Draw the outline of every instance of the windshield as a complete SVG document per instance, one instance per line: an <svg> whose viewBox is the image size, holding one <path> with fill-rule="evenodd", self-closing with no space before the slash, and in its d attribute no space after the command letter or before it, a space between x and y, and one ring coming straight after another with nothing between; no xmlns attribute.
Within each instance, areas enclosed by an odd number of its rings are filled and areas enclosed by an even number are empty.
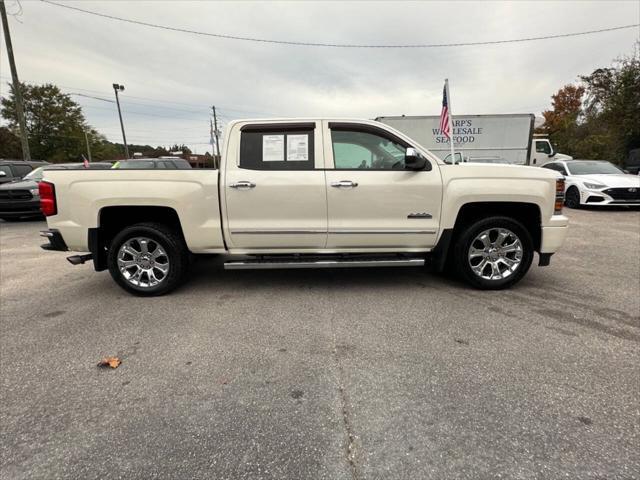
<svg viewBox="0 0 640 480"><path fill-rule="evenodd" d="M567 166L571 175L579 175L602 174L622 174L624 172L610 162L603 161L599 162L573 162L567 163Z"/></svg>
<svg viewBox="0 0 640 480"><path fill-rule="evenodd" d="M23 178L26 180L31 180L37 182L41 181L43 179L43 175L44 167L38 167L32 171Z"/></svg>

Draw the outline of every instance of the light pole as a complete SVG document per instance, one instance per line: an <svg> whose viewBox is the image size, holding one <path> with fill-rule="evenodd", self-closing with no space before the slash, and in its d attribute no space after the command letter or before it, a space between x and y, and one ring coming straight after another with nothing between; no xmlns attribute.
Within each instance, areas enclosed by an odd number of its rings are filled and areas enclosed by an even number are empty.
<svg viewBox="0 0 640 480"><path fill-rule="evenodd" d="M128 149L125 132L120 108L118 92L120 91L124 91L124 85L120 85L114 82L113 86L115 93L116 100L119 116L121 127L123 138L126 159L130 159Z"/></svg>

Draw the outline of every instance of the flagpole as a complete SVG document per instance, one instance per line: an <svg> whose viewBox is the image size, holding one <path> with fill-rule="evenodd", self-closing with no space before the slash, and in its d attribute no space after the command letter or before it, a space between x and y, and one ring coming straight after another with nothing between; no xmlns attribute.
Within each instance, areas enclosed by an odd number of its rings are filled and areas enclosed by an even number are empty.
<svg viewBox="0 0 640 480"><path fill-rule="evenodd" d="M449 89L449 84L448 79L445 79L445 86L447 99L448 111L449 122L450 128L450 144L451 158L452 158L451 163L455 165L456 161L454 148L453 133L454 129L452 115L452 108L451 97Z"/></svg>

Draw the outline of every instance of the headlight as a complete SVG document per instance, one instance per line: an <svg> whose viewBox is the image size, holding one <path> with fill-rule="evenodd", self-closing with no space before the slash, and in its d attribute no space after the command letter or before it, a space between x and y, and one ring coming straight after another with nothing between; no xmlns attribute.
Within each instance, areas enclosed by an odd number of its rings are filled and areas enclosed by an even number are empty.
<svg viewBox="0 0 640 480"><path fill-rule="evenodd" d="M34 188L29 190L33 197L38 196L39 196L39 190L38 188Z"/></svg>
<svg viewBox="0 0 640 480"><path fill-rule="evenodd" d="M595 183L591 183L585 182L584 185L586 188L591 189L600 189L605 187L605 185Z"/></svg>

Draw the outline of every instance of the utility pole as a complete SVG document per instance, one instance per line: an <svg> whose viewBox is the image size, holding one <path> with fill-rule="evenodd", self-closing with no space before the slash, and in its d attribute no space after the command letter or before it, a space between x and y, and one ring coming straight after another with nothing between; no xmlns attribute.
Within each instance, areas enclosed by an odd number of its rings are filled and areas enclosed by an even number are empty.
<svg viewBox="0 0 640 480"><path fill-rule="evenodd" d="M14 90L14 96L16 104L16 111L19 125L23 157L23 161L29 161L31 158L27 135L26 123L24 114L23 99L14 58L12 45L4 0L0 0L0 15L2 19L5 40L12 78Z"/></svg>
<svg viewBox="0 0 640 480"><path fill-rule="evenodd" d="M219 161L220 158L219 141L217 120L216 111L216 110L215 106L212 106L214 121L214 133L216 141L216 154Z"/></svg>
<svg viewBox="0 0 640 480"><path fill-rule="evenodd" d="M90 145L88 137L86 130L84 132L86 143L88 157L88 161L90 162L92 161L91 154Z"/></svg>
<svg viewBox="0 0 640 480"><path fill-rule="evenodd" d="M130 159L128 148L121 112L118 93L120 91L124 91L124 85L120 85L114 82L113 87L115 92L116 100L119 116L124 145L126 159Z"/></svg>
<svg viewBox="0 0 640 480"><path fill-rule="evenodd" d="M215 159L214 138L214 132L213 121L210 117L210 143L212 147L212 166L217 169L216 157Z"/></svg>

